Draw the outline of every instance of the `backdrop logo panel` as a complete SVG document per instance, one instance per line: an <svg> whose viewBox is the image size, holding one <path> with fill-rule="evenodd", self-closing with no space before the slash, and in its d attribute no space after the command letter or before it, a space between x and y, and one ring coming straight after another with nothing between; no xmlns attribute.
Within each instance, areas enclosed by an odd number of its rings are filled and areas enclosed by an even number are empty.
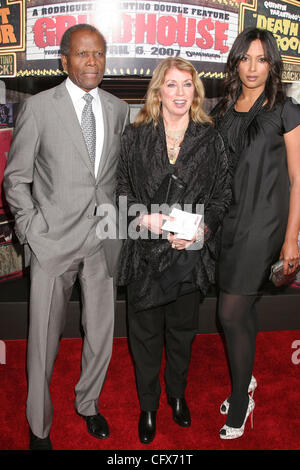
<svg viewBox="0 0 300 470"><path fill-rule="evenodd" d="M223 77L223 72L229 51L238 32L239 1L208 0L204 1L194 0L161 2L153 0L137 1L101 0L103 1L61 2L32 1L27 8L27 50L19 74L45 74L49 71L54 74L62 74L59 62L59 44L64 31L69 27L78 23L90 23L99 28L106 38L108 44L106 76L136 75L149 76L160 60L169 56L174 57L179 55L193 62L201 76Z"/></svg>
<svg viewBox="0 0 300 470"><path fill-rule="evenodd" d="M272 32L277 41L277 44L283 60L284 66L283 81L300 81L300 39L299 35L300 17L300 4L299 0L272 1L263 1L253 0L249 2L242 2L240 9L239 32L250 26L254 26Z"/></svg>
<svg viewBox="0 0 300 470"><path fill-rule="evenodd" d="M25 50L25 8L23 0L2 0L0 3L0 78L12 77L16 75L16 58L15 51L21 51ZM7 55L5 51L9 52Z"/></svg>
<svg viewBox="0 0 300 470"><path fill-rule="evenodd" d="M105 76L150 76L159 61L167 57L181 56L191 61L201 77L224 78L224 67L231 47L238 33L250 25L270 30L276 38L284 63L284 81L300 81L300 43L299 36L300 6L298 0L263 1L253 0L171 0L167 1L149 0L80 0L30 0L26 1L0 0L0 75L9 76L62 75L63 72L59 58L60 41L64 32L68 27L80 23L90 23L99 28L106 38L108 47Z"/></svg>

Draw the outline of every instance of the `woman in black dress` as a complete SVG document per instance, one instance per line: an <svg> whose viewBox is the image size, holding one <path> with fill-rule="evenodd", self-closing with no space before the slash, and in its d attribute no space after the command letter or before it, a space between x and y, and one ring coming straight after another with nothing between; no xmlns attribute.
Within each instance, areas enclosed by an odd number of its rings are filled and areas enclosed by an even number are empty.
<svg viewBox="0 0 300 470"><path fill-rule="evenodd" d="M284 258L284 271L289 273L296 269L299 257L297 239L300 226L300 106L285 96L281 82L281 59L275 40L270 32L250 27L237 37L228 57L224 97L214 111L216 126L223 136L229 157L233 196L229 210L224 220L219 271L220 296L219 301L219 317L225 333L232 381L231 397L221 405L221 413L228 414L226 423L220 432L221 439L233 439L242 436L247 417L253 413L254 401L248 392L253 391L257 384L252 374L257 330L255 302L263 284L268 279L271 265L280 258Z"/></svg>
<svg viewBox="0 0 300 470"><path fill-rule="evenodd" d="M203 110L204 88L194 67L187 61L179 57L163 60L155 70L149 86L145 105L133 123L127 127L123 136L118 174L117 195L122 206L120 197L126 197L128 210L131 214L129 226L134 226L134 215L138 210L142 212L136 220L143 232L130 232L124 244L121 256L119 283L128 286L128 308L129 340L134 361L141 410L138 429L140 441L145 444L151 443L155 435L157 410L159 406L160 392L159 375L164 341L166 345L166 361L165 376L167 397L176 423L185 427L191 424L190 412L185 399L185 393L192 343L197 330L199 311L199 297L205 295L210 285L215 282L215 267L219 249L221 223L230 201L230 195L227 160L221 136L211 124L211 120ZM167 216L152 205L165 203L169 205L180 203L184 208L197 213L197 204L204 206L204 244L197 240L197 235L191 240L184 240L169 233L167 237L161 236L163 223ZM167 191L171 180L171 190Z"/></svg>

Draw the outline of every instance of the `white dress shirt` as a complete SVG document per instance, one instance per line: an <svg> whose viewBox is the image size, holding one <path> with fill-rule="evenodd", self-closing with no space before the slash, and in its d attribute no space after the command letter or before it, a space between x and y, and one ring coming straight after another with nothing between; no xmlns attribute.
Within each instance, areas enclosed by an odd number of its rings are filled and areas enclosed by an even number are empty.
<svg viewBox="0 0 300 470"><path fill-rule="evenodd" d="M98 87L93 89L88 92L93 96L92 104L92 108L95 116L96 124L96 145L95 168L95 177L97 176L103 145L104 134L103 119L101 103L98 91ZM69 93L71 98L80 124L81 124L81 117L84 106L86 103L83 97L86 93L86 92L72 82L69 76L66 80L66 87Z"/></svg>

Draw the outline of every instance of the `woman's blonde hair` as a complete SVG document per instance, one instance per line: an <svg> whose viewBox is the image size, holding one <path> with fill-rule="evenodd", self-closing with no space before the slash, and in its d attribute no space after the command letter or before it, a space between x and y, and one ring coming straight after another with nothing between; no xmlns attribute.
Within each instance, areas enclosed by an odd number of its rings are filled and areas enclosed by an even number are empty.
<svg viewBox="0 0 300 470"><path fill-rule="evenodd" d="M174 67L180 70L188 72L191 74L195 90L194 97L190 110L190 116L193 121L197 123L212 123L212 119L206 113L203 108L205 94L204 87L200 79L196 70L190 62L180 57L176 57L174 58L168 58L159 63L159 64L155 69L148 87L145 104L136 117L134 124L136 126L152 122L157 125L161 112L160 89L164 82L166 74L170 68Z"/></svg>

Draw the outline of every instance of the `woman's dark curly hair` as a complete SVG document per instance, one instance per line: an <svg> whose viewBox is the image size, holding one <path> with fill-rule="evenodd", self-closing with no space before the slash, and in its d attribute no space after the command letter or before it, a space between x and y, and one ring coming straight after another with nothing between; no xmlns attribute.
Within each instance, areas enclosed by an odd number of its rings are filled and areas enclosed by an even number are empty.
<svg viewBox="0 0 300 470"><path fill-rule="evenodd" d="M219 111L219 116L222 117L230 106L236 101L241 90L241 81L239 77L238 67L241 60L248 50L252 41L259 39L263 47L265 56L270 66L269 75L265 87L265 94L267 101L265 109L271 110L275 103L280 102L284 99L284 92L281 80L282 62L275 38L269 31L256 28L247 28L237 36L229 53L225 70L226 74L223 90L223 98L220 104Z"/></svg>

